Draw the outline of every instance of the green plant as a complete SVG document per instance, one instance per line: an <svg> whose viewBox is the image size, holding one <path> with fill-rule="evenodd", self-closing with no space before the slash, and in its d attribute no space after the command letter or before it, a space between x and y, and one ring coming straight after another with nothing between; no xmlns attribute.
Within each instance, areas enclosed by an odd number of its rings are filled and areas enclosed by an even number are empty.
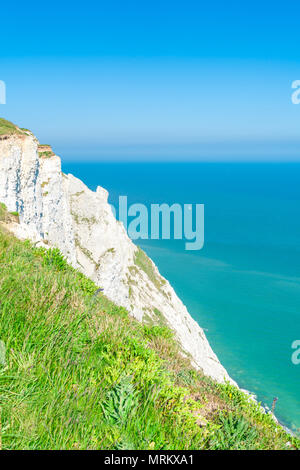
<svg viewBox="0 0 300 470"><path fill-rule="evenodd" d="M150 326L144 325L144 330L145 336L151 339L156 337L159 338L171 339L175 336L174 335L173 331L168 328L169 327L158 325L154 325Z"/></svg>
<svg viewBox="0 0 300 470"><path fill-rule="evenodd" d="M211 440L210 445L213 450L234 450L251 449L255 448L258 435L256 428L250 425L250 423L243 417L234 416L231 412L227 414L221 413L218 420L220 425L219 429L217 429L214 436Z"/></svg>
<svg viewBox="0 0 300 470"><path fill-rule="evenodd" d="M93 281L83 275L84 274L78 273L77 277L78 281L78 286L81 291L87 294L95 294L95 293L98 289L98 288Z"/></svg>
<svg viewBox="0 0 300 470"><path fill-rule="evenodd" d="M103 410L104 416L107 422L115 424L122 424L126 423L130 415L133 416L135 412L138 405L137 398L137 394L135 390L134 386L132 382L132 378L125 376L120 379L119 383L115 384L113 388L109 390L101 406Z"/></svg>
<svg viewBox="0 0 300 470"><path fill-rule="evenodd" d="M7 212L7 208L5 204L0 202L0 221L5 221L6 216Z"/></svg>
<svg viewBox="0 0 300 470"><path fill-rule="evenodd" d="M196 383L197 377L196 371L193 369L181 369L177 374L177 380L178 380L186 386L190 386Z"/></svg>
<svg viewBox="0 0 300 470"><path fill-rule="evenodd" d="M163 286L165 282L164 281L155 271L154 265L153 264L146 254L142 249L138 248L135 254L135 264L141 268L145 273L153 284L159 289Z"/></svg>
<svg viewBox="0 0 300 470"><path fill-rule="evenodd" d="M0 118L0 135L8 135L21 133L21 131L12 123L3 118Z"/></svg>
<svg viewBox="0 0 300 470"><path fill-rule="evenodd" d="M39 152L39 157L42 158L50 158L55 155L54 152L48 151L42 151L44 152Z"/></svg>
<svg viewBox="0 0 300 470"><path fill-rule="evenodd" d="M43 251L43 256L44 264L50 266L54 266L57 270L62 271L66 271L68 267L68 263L64 257L57 248L49 248L51 249Z"/></svg>

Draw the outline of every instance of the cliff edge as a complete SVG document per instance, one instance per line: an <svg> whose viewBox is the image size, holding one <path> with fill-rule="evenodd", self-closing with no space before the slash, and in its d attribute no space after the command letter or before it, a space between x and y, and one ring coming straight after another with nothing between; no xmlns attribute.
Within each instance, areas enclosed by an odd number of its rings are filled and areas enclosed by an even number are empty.
<svg viewBox="0 0 300 470"><path fill-rule="evenodd" d="M1 131L0 121L0 202L4 203L10 212L19 213L19 223L11 221L9 228L18 238L29 239L38 245L58 247L70 264L95 282L95 284L104 289L104 294L117 305L125 307L133 317L141 321L166 324L173 330L185 354L191 357L193 366L219 382L229 381L234 383L212 350L202 329L192 318L168 281L162 277L154 263L129 238L122 224L116 220L108 203L108 192L99 186L96 192L91 191L84 183L72 175L62 174L60 158L54 154L50 146L42 147L34 135L28 130L9 127L9 132Z"/></svg>

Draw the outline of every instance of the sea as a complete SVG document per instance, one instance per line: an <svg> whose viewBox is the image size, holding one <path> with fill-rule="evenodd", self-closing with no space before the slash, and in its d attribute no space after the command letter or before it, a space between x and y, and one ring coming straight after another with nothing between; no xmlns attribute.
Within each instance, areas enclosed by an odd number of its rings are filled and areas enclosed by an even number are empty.
<svg viewBox="0 0 300 470"><path fill-rule="evenodd" d="M241 387L255 394L262 404L271 408L274 398L277 398L275 412L280 422L296 432L300 431L300 366L295 345L300 339L300 164L294 163L114 163L87 163L83 162L65 162L62 169L66 173L71 173L85 182L92 191L99 185L109 190L109 203L117 207L119 196L128 196L128 204L140 203L149 208L151 204L204 204L204 247L198 251L186 251L185 240L140 239L135 241L155 262L163 276L168 279L192 316L203 329L214 351L230 375Z"/></svg>

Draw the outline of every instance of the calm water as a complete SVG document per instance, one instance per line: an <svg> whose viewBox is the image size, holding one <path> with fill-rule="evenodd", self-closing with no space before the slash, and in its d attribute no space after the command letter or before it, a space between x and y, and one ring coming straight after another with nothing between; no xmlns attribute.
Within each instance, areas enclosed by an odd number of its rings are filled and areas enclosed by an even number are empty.
<svg viewBox="0 0 300 470"><path fill-rule="evenodd" d="M63 170L79 177L93 190L98 184L110 190L110 203L116 204L119 195L128 195L128 203L205 203L205 247L199 252L185 252L183 241L141 241L137 242L155 261L163 275L168 278L192 315L204 329L214 350L229 373L241 386L255 393L262 402L270 406L274 396L278 397L276 412L281 421L295 429L300 428L300 366L293 365L291 343L300 336L300 164L102 164L65 164Z"/></svg>

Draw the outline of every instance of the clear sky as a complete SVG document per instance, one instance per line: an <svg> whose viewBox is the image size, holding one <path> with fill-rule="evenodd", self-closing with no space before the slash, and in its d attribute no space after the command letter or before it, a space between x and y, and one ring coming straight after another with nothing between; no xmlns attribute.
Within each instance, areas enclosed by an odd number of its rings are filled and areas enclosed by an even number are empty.
<svg viewBox="0 0 300 470"><path fill-rule="evenodd" d="M300 160L300 106L291 103L291 83L300 78L300 2L234 1L133 1L121 0L73 2L64 2L17 1L1 4L0 35L0 79L7 83L7 105L0 105L0 115L32 130L43 143L51 143L56 152L67 159L122 160L132 159L249 160Z"/></svg>

